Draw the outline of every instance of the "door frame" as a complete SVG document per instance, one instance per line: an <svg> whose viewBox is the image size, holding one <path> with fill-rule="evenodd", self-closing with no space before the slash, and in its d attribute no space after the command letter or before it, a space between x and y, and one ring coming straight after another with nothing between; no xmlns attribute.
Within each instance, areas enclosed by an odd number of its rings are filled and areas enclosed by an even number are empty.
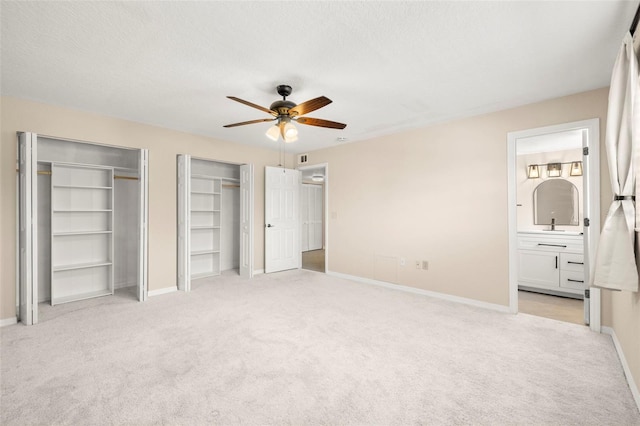
<svg viewBox="0 0 640 426"><path fill-rule="evenodd" d="M329 228L328 224L329 220L329 184L330 180L329 171L329 163L325 162L312 165L299 166L297 169L301 171L324 168L324 176L325 176L323 188L323 208L324 212L323 219L323 237L324 245L323 243L324 255L325 273L329 273L329 258L328 254L329 248Z"/></svg>
<svg viewBox="0 0 640 426"><path fill-rule="evenodd" d="M590 283L595 263L596 248L600 233L600 163L599 159L600 141L599 118L585 120L512 132L507 133L508 205L509 268L509 312L518 313L518 279L517 216L517 180L516 175L517 153L516 144L518 139L576 130L584 130L583 137L583 148L588 148L588 155L583 156L583 218L589 218L591 224L588 228L583 226L584 238L585 282ZM589 288L590 292L589 304L590 320L589 326L593 331L600 332L601 324L601 290L596 288Z"/></svg>
<svg viewBox="0 0 640 426"><path fill-rule="evenodd" d="M38 139L40 137L48 139L134 151L139 154L138 170L140 190L139 195L139 212L138 223L139 233L137 237L139 241L138 254L138 274L137 295L140 302L147 300L148 296L148 150L146 149L118 146L46 135L42 135L32 132L19 131L16 135L18 151L18 173L17 192L18 208L16 208L18 229L17 241L18 255L19 259L16 265L20 268L16 272L17 309L16 314L17 319L27 325L38 324L38 276L37 267L38 259L37 252L38 242L37 219L37 206L29 205L28 209L32 209L31 231L27 241L21 243L19 229L23 213L22 204L26 199L37 201L37 189ZM24 194L20 178L21 169L20 164L21 139L29 141L32 149L27 152L27 158L31 162L30 176L31 183L26 182L30 190ZM20 307L27 302L30 313L25 316ZM31 273L27 274L22 272L23 265L29 266ZM27 249L25 256L20 256L23 246ZM24 300L21 296L26 293L28 300Z"/></svg>

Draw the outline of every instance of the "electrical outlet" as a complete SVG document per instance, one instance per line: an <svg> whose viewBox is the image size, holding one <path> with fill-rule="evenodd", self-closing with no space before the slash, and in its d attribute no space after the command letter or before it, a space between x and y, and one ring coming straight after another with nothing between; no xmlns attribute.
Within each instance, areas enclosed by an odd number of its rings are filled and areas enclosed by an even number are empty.
<svg viewBox="0 0 640 426"><path fill-rule="evenodd" d="M402 257L401 257L399 261L400 266L405 266L406 264L406 259Z"/></svg>
<svg viewBox="0 0 640 426"><path fill-rule="evenodd" d="M420 269L421 267L421 263L418 259L416 262L416 269Z"/></svg>
<svg viewBox="0 0 640 426"><path fill-rule="evenodd" d="M428 261L424 260L422 262L422 269L424 270L428 270Z"/></svg>

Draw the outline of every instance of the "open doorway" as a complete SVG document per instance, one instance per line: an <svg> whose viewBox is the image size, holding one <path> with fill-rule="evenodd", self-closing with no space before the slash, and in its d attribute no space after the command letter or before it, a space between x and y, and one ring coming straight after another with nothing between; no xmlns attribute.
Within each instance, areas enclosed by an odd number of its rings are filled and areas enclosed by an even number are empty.
<svg viewBox="0 0 640 426"><path fill-rule="evenodd" d="M302 269L310 270L324 273L327 269L327 262L326 243L327 239L326 224L326 218L328 194L327 188L328 176L328 164L317 165L300 167L301 177L300 206L301 245Z"/></svg>
<svg viewBox="0 0 640 426"><path fill-rule="evenodd" d="M593 330L600 330L600 291L590 289L589 285L595 249L595 240L599 234L599 198L598 194L599 168L598 150L599 144L599 132L598 119L509 133L509 227L510 249L510 307L513 312L521 312L571 322L590 325Z"/></svg>

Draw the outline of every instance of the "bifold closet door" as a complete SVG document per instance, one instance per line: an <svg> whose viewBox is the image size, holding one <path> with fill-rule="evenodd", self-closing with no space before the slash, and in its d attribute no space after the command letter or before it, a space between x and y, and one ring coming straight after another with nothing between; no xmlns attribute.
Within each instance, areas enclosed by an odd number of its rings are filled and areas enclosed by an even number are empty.
<svg viewBox="0 0 640 426"><path fill-rule="evenodd" d="M240 165L240 260L239 271L241 276L245 278L251 278L253 275L253 220L254 204L253 200L254 188L254 169L252 164Z"/></svg>
<svg viewBox="0 0 640 426"><path fill-rule="evenodd" d="M177 162L178 160L178 289L184 291L190 291L191 287L190 246L190 198L191 184L190 186L191 166L190 155L178 155Z"/></svg>
<svg viewBox="0 0 640 426"><path fill-rule="evenodd" d="M18 189L19 207L19 236L18 240L19 250L18 257L19 269L18 273L19 277L19 320L26 325L36 324L38 320L38 283L37 210L37 199L38 195L37 184L37 135L32 133L18 133L18 153L19 175Z"/></svg>
<svg viewBox="0 0 640 426"><path fill-rule="evenodd" d="M140 149L138 159L138 183L139 187L138 200L138 286L138 300L143 301L147 300L148 294L148 161L149 155L147 149Z"/></svg>

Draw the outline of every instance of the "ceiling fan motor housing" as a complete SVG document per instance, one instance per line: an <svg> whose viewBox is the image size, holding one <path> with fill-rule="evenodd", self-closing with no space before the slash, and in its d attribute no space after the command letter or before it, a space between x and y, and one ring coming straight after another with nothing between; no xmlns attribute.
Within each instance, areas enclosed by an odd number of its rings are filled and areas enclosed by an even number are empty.
<svg viewBox="0 0 640 426"><path fill-rule="evenodd" d="M274 102L270 105L270 110L277 112L280 115L289 115L289 110L297 105L293 102L285 100L279 100Z"/></svg>

